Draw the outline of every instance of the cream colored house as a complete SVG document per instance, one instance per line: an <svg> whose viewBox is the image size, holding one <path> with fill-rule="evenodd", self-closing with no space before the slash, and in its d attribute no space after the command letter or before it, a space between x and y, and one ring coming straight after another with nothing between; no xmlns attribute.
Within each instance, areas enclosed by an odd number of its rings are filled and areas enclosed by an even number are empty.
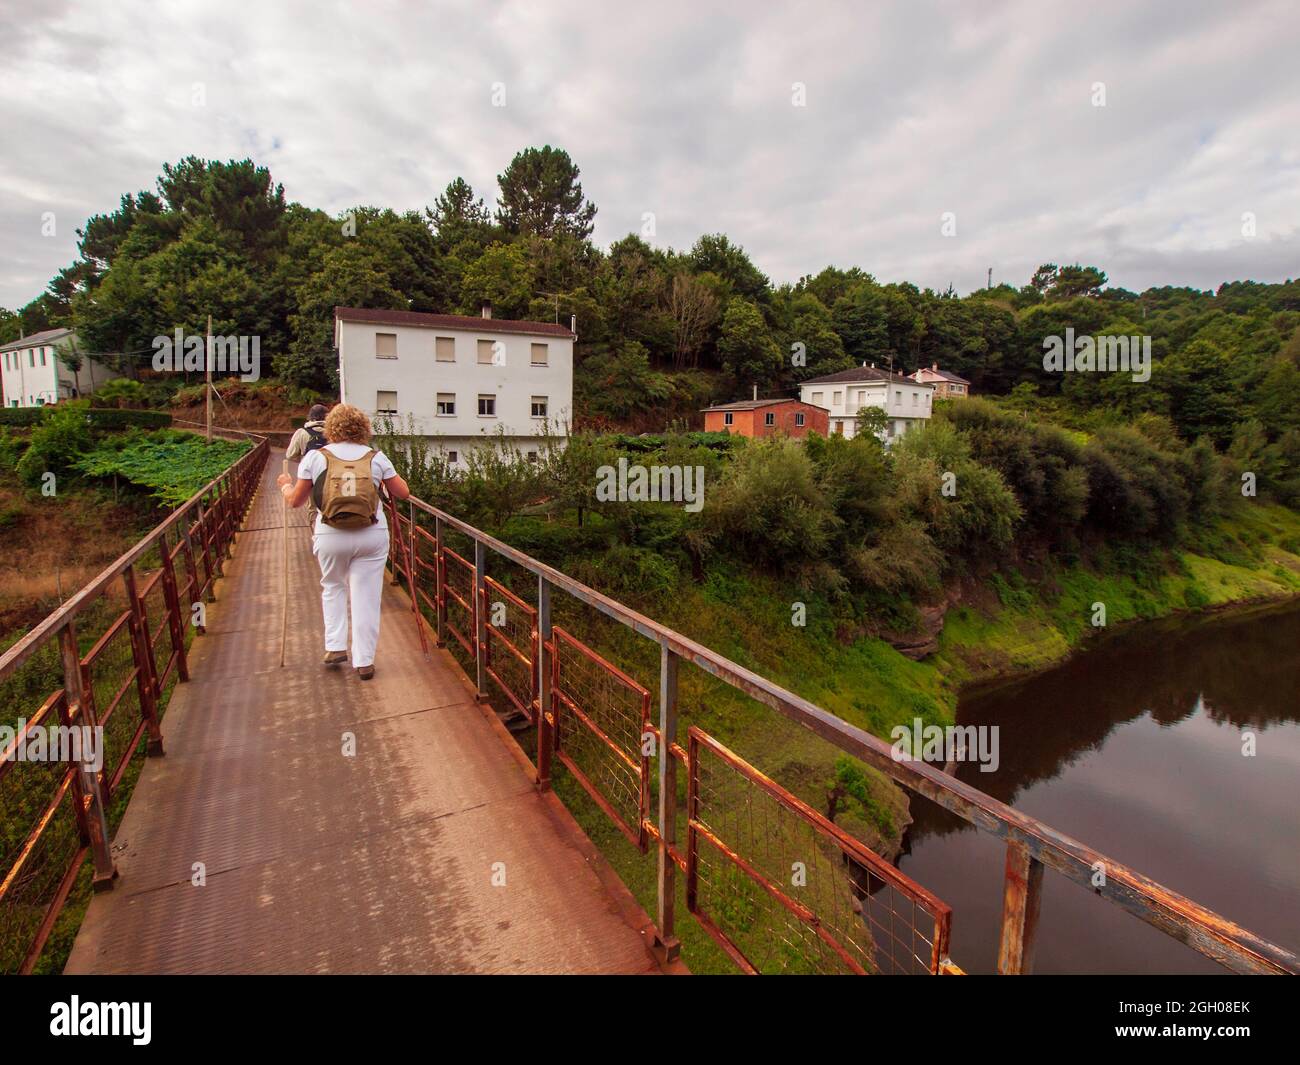
<svg viewBox="0 0 1300 1065"><path fill-rule="evenodd" d="M948 371L941 370L936 363L932 363L931 367L918 369L911 377L918 382L934 384L936 399L964 398L970 395L970 381Z"/></svg>
<svg viewBox="0 0 1300 1065"><path fill-rule="evenodd" d="M450 463L462 468L471 449L498 437L528 458L536 458L545 437L566 437L572 418L574 328L543 322L494 319L488 306L480 317L340 307L335 310L335 345L338 351L341 398L378 418L390 418L399 431L435 438Z"/></svg>
<svg viewBox="0 0 1300 1065"><path fill-rule="evenodd" d="M932 413L934 386L866 365L801 382L800 397L803 402L826 408L830 411L830 433L852 437L857 433L857 412L868 407L883 408L887 419L882 439L887 443L902 436L912 427L929 419Z"/></svg>

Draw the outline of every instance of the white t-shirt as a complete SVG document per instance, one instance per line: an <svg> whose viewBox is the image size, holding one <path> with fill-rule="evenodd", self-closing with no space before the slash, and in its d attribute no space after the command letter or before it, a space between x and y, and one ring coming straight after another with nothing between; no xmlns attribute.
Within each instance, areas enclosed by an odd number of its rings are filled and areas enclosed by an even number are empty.
<svg viewBox="0 0 1300 1065"><path fill-rule="evenodd" d="M322 452L327 449L338 458L349 460L358 459L371 449L367 445L345 442L327 444L324 448L311 451L305 455L298 468L298 478L315 482L316 478L326 470L327 462ZM385 481L397 475L394 466L384 453L377 450L371 461L372 480L377 488ZM346 533L351 530L340 530L324 524L319 514L316 515L314 533ZM371 528L387 528L383 501L381 497L377 510L378 523Z"/></svg>

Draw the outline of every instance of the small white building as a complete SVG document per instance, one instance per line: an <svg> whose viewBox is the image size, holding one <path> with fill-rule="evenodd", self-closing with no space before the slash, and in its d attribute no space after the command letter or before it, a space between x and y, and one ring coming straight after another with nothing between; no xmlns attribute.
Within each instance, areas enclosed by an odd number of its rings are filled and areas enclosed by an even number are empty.
<svg viewBox="0 0 1300 1065"><path fill-rule="evenodd" d="M864 365L855 368L807 380L800 384L800 397L804 402L827 408L830 413L830 432L852 438L857 432L857 412L868 407L883 408L887 419L883 439L887 444L902 436L912 427L929 419L932 413L934 385Z"/></svg>
<svg viewBox="0 0 1300 1065"><path fill-rule="evenodd" d="M366 411L374 418L391 418L398 432L436 438L449 463L463 468L470 449L499 437L528 458L536 458L544 437L567 437L572 416L574 329L557 324L492 318L489 306L480 317L341 307L335 308L335 345L339 353L340 399Z"/></svg>
<svg viewBox="0 0 1300 1065"><path fill-rule="evenodd" d="M0 382L3 388L3 402L6 407L35 407L92 394L98 386L122 375L89 356L77 353L77 340L74 332L64 327L36 333L0 347ZM61 351L79 360L79 367L75 372L58 356Z"/></svg>

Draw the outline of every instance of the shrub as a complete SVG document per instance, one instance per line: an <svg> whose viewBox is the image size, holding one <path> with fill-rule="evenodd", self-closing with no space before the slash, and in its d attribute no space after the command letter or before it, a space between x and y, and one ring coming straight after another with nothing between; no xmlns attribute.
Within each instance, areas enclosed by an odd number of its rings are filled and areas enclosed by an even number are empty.
<svg viewBox="0 0 1300 1065"><path fill-rule="evenodd" d="M816 565L826 558L840 523L818 479L813 461L798 441L787 439L759 440L742 449L720 483L707 493L700 524L690 535L703 554L725 543L728 553L744 556L762 565L787 569L799 575L804 582L824 582L831 575Z"/></svg>
<svg viewBox="0 0 1300 1065"><path fill-rule="evenodd" d="M47 410L53 408L41 407L16 407L0 408L0 425L15 427L32 427L38 425L44 420Z"/></svg>
<svg viewBox="0 0 1300 1065"><path fill-rule="evenodd" d="M1152 536L1172 541L1186 520L1190 494L1182 478L1177 456L1159 450L1137 431L1126 428L1102 429L1085 448L1090 487L1088 520L1099 528L1126 537Z"/></svg>
<svg viewBox="0 0 1300 1065"><path fill-rule="evenodd" d="M19 441L11 435L7 427L0 426L0 469L14 469L22 453L22 447Z"/></svg>
<svg viewBox="0 0 1300 1065"><path fill-rule="evenodd" d="M107 431L136 427L150 429L161 429L169 427L172 422L171 414L160 411L124 409L97 409L93 408L85 413L90 425L95 429Z"/></svg>
<svg viewBox="0 0 1300 1065"><path fill-rule="evenodd" d="M973 459L998 471L1016 496L1024 514L1026 527L1052 537L1078 526L1087 511L1088 480L1083 465L1083 449L1061 429L1009 414L978 398L951 405L943 415L968 442Z"/></svg>
<svg viewBox="0 0 1300 1065"><path fill-rule="evenodd" d="M140 406L143 402L144 387L137 381L125 377L112 379L96 389L94 393L94 402L103 408L124 408Z"/></svg>
<svg viewBox="0 0 1300 1065"><path fill-rule="evenodd" d="M951 555L970 559L994 552L1010 543L1024 511L998 471L972 460L969 447L951 424L939 421L908 433L894 447L896 493L906 515L926 524L936 545ZM945 484L952 485L952 494L945 494Z"/></svg>
<svg viewBox="0 0 1300 1065"><path fill-rule="evenodd" d="M79 457L90 448L91 440L84 406L78 403L55 405L43 420L33 431L28 449L18 461L16 468L20 480L30 487L39 487L47 471L59 476L72 472Z"/></svg>

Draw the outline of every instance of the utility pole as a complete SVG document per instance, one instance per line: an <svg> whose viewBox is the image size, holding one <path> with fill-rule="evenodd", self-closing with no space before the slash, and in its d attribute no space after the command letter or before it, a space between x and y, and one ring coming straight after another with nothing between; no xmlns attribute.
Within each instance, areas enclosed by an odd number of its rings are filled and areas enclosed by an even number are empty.
<svg viewBox="0 0 1300 1065"><path fill-rule="evenodd" d="M212 406L211 402L212 388L212 360L211 356L212 338L212 318L210 313L208 317L205 347L205 428L206 441L209 445L212 440Z"/></svg>
<svg viewBox="0 0 1300 1065"><path fill-rule="evenodd" d="M988 279L987 283L986 288L991 289L991 277L992 269L990 266L988 269Z"/></svg>
<svg viewBox="0 0 1300 1065"><path fill-rule="evenodd" d="M553 297L555 302L555 323L558 324L559 318L558 319L559 312L560 292L549 292L537 291L535 295L551 298Z"/></svg>

